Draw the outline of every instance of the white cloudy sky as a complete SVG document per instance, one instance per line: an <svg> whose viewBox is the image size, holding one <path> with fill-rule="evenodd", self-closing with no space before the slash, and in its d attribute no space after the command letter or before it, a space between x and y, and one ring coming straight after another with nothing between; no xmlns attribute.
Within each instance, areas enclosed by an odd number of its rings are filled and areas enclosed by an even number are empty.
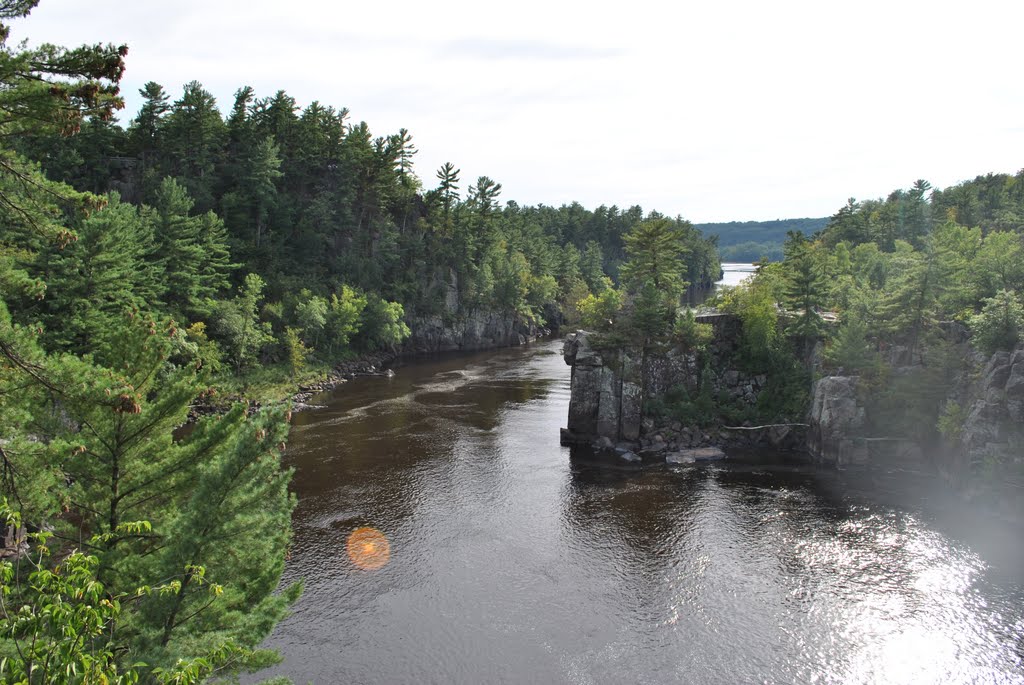
<svg viewBox="0 0 1024 685"><path fill-rule="evenodd" d="M247 0L44 0L28 19L14 22L12 39L69 45L97 41L127 43L131 49L122 89L129 101L124 120L134 115L142 83L155 80L177 98L185 81L200 80L226 111L238 86L251 84L262 97L283 88L303 105L313 100L351 110L354 121L366 120L376 135L408 128L420 150L416 167L427 188L434 185L434 171L449 159L462 169L465 183L486 174L504 185L503 197L527 204L640 205L698 222L832 215L849 197L876 198L923 177L939 188L990 171L1015 172L1024 166L1024 90L1021 86L1020 53L1024 3L1016 0L931 1L739 0L583 2L521 0L515 3L433 1Z"/></svg>

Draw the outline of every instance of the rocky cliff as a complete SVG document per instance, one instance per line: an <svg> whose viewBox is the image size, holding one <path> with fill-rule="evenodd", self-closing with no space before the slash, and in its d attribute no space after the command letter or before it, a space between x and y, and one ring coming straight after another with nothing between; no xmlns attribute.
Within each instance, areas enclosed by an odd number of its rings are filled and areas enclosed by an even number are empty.
<svg viewBox="0 0 1024 685"><path fill-rule="evenodd" d="M736 367L733 360L741 332L739 319L729 315L714 314L698 317L698 322L712 325L713 337L707 351L709 362L706 370L698 365L696 353L678 348L659 348L645 351L595 345L595 335L581 330L566 337L562 355L571 369L571 394L567 427L563 432L563 442L570 444L594 444L617 445L626 443L646 449L658 444L669 450L698 447L709 444L771 440L776 444L788 438L788 431L738 432L729 433L710 427L688 426L648 410L677 386L695 391L702 382L702 374L708 373L709 394L736 403L755 404L768 379L764 374L751 375Z"/></svg>
<svg viewBox="0 0 1024 685"><path fill-rule="evenodd" d="M977 464L988 458L1021 459L1024 446L1024 347L1019 347L1012 352L996 352L987 360L963 405L967 413L960 434L960 444L968 460Z"/></svg>
<svg viewBox="0 0 1024 685"><path fill-rule="evenodd" d="M427 354L450 351L472 351L521 345L538 338L549 331L525 322L513 314L478 310L467 313L450 314L410 319L411 336L404 345L403 352L407 354Z"/></svg>
<svg viewBox="0 0 1024 685"><path fill-rule="evenodd" d="M563 356L567 364L571 366L571 391L566 441L578 443L590 443L605 438L613 443L624 440L633 442L639 438L642 419L642 380L640 365L624 350L600 352L593 347L587 332L580 331L567 337L563 349Z"/></svg>
<svg viewBox="0 0 1024 685"><path fill-rule="evenodd" d="M874 435L870 427L886 406L874 403L871 388L857 377L831 376L822 378L815 383L808 420L808 452L819 462L841 466L856 464L887 467L912 465L941 472L949 482L972 498L985 502L1001 512L1016 516L1024 512L1024 346L987 356L973 350L966 338L954 341L959 370L946 379L946 395L938 400L941 410L938 419L920 427L919 434L934 437L915 441L903 435ZM889 371L896 376L921 368L919 363L905 366L894 365Z"/></svg>
<svg viewBox="0 0 1024 685"><path fill-rule="evenodd" d="M808 419L808 452L817 460L839 466L855 463L864 464L867 460L865 425L865 409L858 399L857 389L858 377L829 376L817 380L814 385Z"/></svg>

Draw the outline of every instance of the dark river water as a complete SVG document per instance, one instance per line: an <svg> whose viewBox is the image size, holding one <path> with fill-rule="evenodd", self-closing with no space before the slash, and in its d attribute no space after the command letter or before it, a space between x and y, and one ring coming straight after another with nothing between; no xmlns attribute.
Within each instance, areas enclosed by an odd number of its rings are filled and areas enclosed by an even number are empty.
<svg viewBox="0 0 1024 685"><path fill-rule="evenodd" d="M974 515L922 474L880 470L870 474L817 469L776 454L737 455L723 463L640 471L617 470L574 459L557 441L567 413L569 371L554 340L525 348L414 363L397 369L395 378L362 378L339 388L324 410L297 415L287 455L299 501L287 578L305 580L305 594L266 644L282 652L285 662L262 675L286 674L299 683L1024 683L1024 568L1020 532ZM350 557L345 541L360 528L375 528L387 541L390 556L382 556L380 540L363 537Z"/></svg>

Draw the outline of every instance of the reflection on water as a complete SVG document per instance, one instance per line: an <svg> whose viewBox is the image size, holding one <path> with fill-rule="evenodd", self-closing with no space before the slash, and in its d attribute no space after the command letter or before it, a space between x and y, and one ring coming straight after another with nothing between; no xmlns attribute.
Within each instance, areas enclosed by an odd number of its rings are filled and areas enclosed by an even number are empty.
<svg viewBox="0 0 1024 685"><path fill-rule="evenodd" d="M722 263L722 278L715 283L715 287L709 290L691 290L687 291L688 306L696 307L702 304L709 298L722 286L737 286L756 272L756 266L748 263Z"/></svg>
<svg viewBox="0 0 1024 685"><path fill-rule="evenodd" d="M344 385L322 413L298 415L288 454L299 499L288 578L304 578L307 592L268 642L286 657L273 672L320 683L498 682L579 683L764 682L1021 682L1024 623L1024 566L1017 532L971 518L924 476L823 471L771 454L738 455L728 462L660 471L619 470L572 458L557 442L568 408L568 370L551 342L536 347L406 366L393 379L365 378ZM361 528L373 528L388 544L388 561L371 571L353 564L345 548L350 535Z"/></svg>

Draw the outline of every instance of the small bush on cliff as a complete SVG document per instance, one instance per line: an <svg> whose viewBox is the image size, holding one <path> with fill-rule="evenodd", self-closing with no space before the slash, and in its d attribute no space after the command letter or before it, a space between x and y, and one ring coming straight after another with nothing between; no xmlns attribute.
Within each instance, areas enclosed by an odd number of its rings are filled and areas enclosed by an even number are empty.
<svg viewBox="0 0 1024 685"><path fill-rule="evenodd" d="M694 351L703 351L712 340L714 334L712 325L697 323L693 309L686 309L677 316L674 326L673 334L676 341L683 349L689 352Z"/></svg>
<svg viewBox="0 0 1024 685"><path fill-rule="evenodd" d="M967 415L966 411L959 403L954 400L947 400L942 412L939 417L936 426L943 437L952 442L955 442L959 440Z"/></svg>
<svg viewBox="0 0 1024 685"><path fill-rule="evenodd" d="M1008 290L1001 290L993 298L985 298L981 312L970 319L970 326L977 346L985 352L991 354L996 351L1013 349L1020 339L1022 329L1024 329L1024 309L1015 293Z"/></svg>
<svg viewBox="0 0 1024 685"><path fill-rule="evenodd" d="M826 361L831 365L842 370L848 374L871 373L877 370L880 363L879 356L872 347L868 339L870 332L866 323L859 317L851 314L839 328L825 352Z"/></svg>
<svg viewBox="0 0 1024 685"><path fill-rule="evenodd" d="M580 315L580 322L584 329L592 331L607 331L613 326L618 317L623 305L623 296L620 290L610 287L597 295L589 294L580 300L576 305Z"/></svg>

